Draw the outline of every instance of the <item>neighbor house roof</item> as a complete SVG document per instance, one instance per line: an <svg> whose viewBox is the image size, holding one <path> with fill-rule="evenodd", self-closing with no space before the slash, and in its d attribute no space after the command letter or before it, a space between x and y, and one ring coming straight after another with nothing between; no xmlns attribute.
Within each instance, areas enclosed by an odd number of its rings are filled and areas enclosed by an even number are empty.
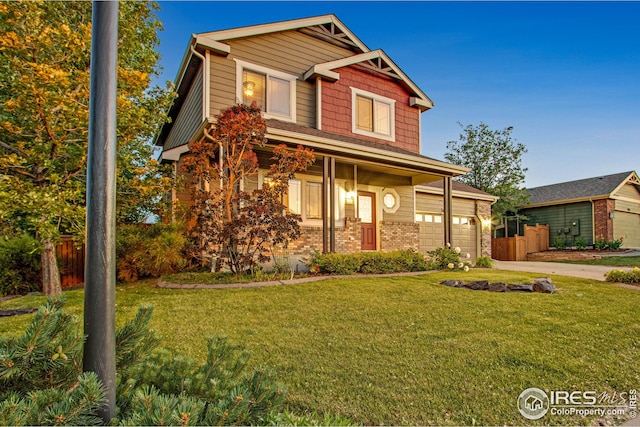
<svg viewBox="0 0 640 427"><path fill-rule="evenodd" d="M561 204L583 201L610 198L617 189L629 181L636 184L640 184L640 180L635 171L630 171L615 174L583 179L567 182L543 186L527 189L527 193L531 196L529 204L523 207L531 207Z"/></svg>

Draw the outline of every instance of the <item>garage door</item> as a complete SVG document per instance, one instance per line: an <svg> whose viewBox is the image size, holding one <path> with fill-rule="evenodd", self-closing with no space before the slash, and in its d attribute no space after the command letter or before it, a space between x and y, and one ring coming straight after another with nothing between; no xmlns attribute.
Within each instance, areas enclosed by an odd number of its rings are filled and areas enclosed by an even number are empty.
<svg viewBox="0 0 640 427"><path fill-rule="evenodd" d="M416 221L419 226L419 250L423 253L433 250L444 245L444 231L443 216L440 214L426 213L416 213ZM476 248L477 228L474 218L463 216L454 216L453 220L452 237L454 246L460 247L462 253L470 253L472 259L477 258Z"/></svg>
<svg viewBox="0 0 640 427"><path fill-rule="evenodd" d="M640 214L616 211L613 220L613 239L623 238L623 248L640 248Z"/></svg>

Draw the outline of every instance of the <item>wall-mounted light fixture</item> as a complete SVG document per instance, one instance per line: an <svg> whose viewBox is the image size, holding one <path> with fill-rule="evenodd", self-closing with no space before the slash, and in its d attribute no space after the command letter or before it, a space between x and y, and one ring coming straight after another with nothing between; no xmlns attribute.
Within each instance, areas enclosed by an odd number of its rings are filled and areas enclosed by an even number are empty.
<svg viewBox="0 0 640 427"><path fill-rule="evenodd" d="M356 194L354 191L349 191L345 193L345 203L349 204L353 204L355 200Z"/></svg>

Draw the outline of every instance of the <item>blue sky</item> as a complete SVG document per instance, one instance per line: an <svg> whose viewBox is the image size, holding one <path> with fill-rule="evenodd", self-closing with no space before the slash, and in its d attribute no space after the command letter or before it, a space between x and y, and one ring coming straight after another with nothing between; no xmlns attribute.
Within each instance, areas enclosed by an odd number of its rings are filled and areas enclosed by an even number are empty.
<svg viewBox="0 0 640 427"><path fill-rule="evenodd" d="M483 122L495 129L514 126L513 136L528 148L523 164L528 169L525 185L531 187L631 170L640 171L640 2L331 2L309 1L259 2L161 1L158 16L165 26L160 38L162 80L174 80L191 34L297 18L333 13L371 49L382 49L437 105L422 115L422 154L443 160L447 141L458 139L461 129L457 123L476 125Z"/></svg>

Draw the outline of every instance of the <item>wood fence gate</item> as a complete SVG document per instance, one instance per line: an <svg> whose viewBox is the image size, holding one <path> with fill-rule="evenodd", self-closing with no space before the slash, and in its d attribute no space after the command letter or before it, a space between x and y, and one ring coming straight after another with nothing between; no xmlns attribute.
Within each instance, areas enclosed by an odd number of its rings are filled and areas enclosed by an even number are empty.
<svg viewBox="0 0 640 427"><path fill-rule="evenodd" d="M549 249L549 225L542 225L536 224L536 226L525 225L524 236L517 236L505 238L492 238L492 258L505 261L526 261L528 253L545 251Z"/></svg>
<svg viewBox="0 0 640 427"><path fill-rule="evenodd" d="M71 236L62 236L62 242L56 246L56 254L59 265L61 280L61 285L63 289L70 288L80 284L84 283L85 251L85 245L77 246Z"/></svg>

